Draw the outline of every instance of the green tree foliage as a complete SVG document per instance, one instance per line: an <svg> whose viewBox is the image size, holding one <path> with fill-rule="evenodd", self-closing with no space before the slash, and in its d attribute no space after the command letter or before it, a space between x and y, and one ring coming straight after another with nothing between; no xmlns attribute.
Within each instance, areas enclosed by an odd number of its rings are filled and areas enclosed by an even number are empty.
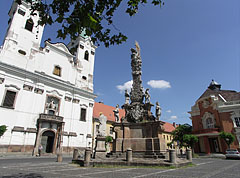
<svg viewBox="0 0 240 178"><path fill-rule="evenodd" d="M189 134L185 134L183 137L183 141L186 145L188 147L192 149L193 149L195 143L199 141L198 140L197 136L196 136Z"/></svg>
<svg viewBox="0 0 240 178"><path fill-rule="evenodd" d="M235 138L234 135L233 135L230 133L228 133L223 131L219 134L220 138L224 139L224 140L228 146L229 149L230 147L230 145L234 142Z"/></svg>
<svg viewBox="0 0 240 178"><path fill-rule="evenodd" d="M106 136L105 140L107 144L108 143L109 143L113 141L113 140L112 136Z"/></svg>
<svg viewBox="0 0 240 178"><path fill-rule="evenodd" d="M7 126L5 125L1 125L0 128L0 137L3 136L3 135L6 131L7 130Z"/></svg>
<svg viewBox="0 0 240 178"><path fill-rule="evenodd" d="M182 124L184 125L180 125L171 133L173 136L173 141L176 141L179 145L180 148L184 146L185 146L184 137L184 135L189 134L191 134L192 128L193 127L188 124Z"/></svg>
<svg viewBox="0 0 240 178"><path fill-rule="evenodd" d="M120 0L47 0L23 0L31 3L32 7L32 15L35 11L39 11L41 19L39 22L40 25L47 24L59 23L61 27L57 32L58 33L57 37L64 39L69 35L71 39L76 39L83 31L88 36L90 36L93 42L98 45L102 43L107 47L111 46L109 45L120 44L126 41L127 37L118 30L115 26L113 22L113 18L114 14L120 5L127 2L127 7L124 11L130 16L134 16L138 12L139 6L150 2L146 0L126 0L128 1ZM151 3L155 6L160 6L164 4L163 0L151 0ZM22 0L16 0L17 3L21 4ZM116 33L113 32L115 29Z"/></svg>

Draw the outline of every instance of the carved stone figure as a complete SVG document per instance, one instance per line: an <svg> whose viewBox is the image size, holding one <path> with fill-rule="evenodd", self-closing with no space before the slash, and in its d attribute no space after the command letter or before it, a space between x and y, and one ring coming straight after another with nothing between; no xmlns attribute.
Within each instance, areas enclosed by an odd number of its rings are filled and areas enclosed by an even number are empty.
<svg viewBox="0 0 240 178"><path fill-rule="evenodd" d="M120 122L119 115L119 105L117 103L115 110L113 110L115 119L115 122Z"/></svg>
<svg viewBox="0 0 240 178"><path fill-rule="evenodd" d="M158 102L156 102L156 109L155 112L156 110L155 114L158 121L161 115L161 108Z"/></svg>
<svg viewBox="0 0 240 178"><path fill-rule="evenodd" d="M106 127L107 117L105 116L101 113L99 119L100 123L98 132L97 136L99 136L104 137L106 134Z"/></svg>
<svg viewBox="0 0 240 178"><path fill-rule="evenodd" d="M130 95L129 95L127 90L125 90L125 104L129 104L130 99Z"/></svg>
<svg viewBox="0 0 240 178"><path fill-rule="evenodd" d="M48 110L57 111L57 109L58 105L55 103L53 98L52 97L49 103L47 103L46 107Z"/></svg>
<svg viewBox="0 0 240 178"><path fill-rule="evenodd" d="M147 88L145 92L145 103L150 103L150 98L149 89Z"/></svg>

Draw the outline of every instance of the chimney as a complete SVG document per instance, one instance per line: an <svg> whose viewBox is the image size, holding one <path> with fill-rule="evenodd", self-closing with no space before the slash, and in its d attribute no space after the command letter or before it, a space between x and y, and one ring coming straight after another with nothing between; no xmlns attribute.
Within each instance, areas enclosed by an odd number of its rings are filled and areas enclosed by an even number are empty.
<svg viewBox="0 0 240 178"><path fill-rule="evenodd" d="M176 124L177 123L173 122L173 125L176 129Z"/></svg>

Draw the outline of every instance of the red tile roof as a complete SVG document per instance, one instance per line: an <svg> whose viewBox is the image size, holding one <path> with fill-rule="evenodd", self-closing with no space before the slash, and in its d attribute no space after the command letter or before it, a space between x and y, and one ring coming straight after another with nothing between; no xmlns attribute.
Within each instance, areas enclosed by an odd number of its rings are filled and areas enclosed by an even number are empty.
<svg viewBox="0 0 240 178"><path fill-rule="evenodd" d="M115 119L114 115L113 110L115 110L115 107L107 105L106 105L102 103L95 102L94 105L93 114L93 118L99 118L101 112L102 114L103 112L104 116L106 116L108 121L115 121ZM119 109L119 116L120 120L124 115L125 117L125 111L123 109Z"/></svg>
<svg viewBox="0 0 240 178"><path fill-rule="evenodd" d="M171 132L175 130L175 126L174 128L173 124L166 122L165 122L163 126L164 128L164 132Z"/></svg>

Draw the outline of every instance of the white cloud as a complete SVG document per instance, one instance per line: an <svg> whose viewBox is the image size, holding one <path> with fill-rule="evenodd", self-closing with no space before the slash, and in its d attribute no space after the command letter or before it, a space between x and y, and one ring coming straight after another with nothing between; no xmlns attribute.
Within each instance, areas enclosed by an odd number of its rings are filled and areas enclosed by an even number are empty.
<svg viewBox="0 0 240 178"><path fill-rule="evenodd" d="M171 88L170 82L163 80L151 80L146 83L153 88L163 89L170 88Z"/></svg>
<svg viewBox="0 0 240 178"><path fill-rule="evenodd" d="M119 85L115 86L120 90L120 93L124 92L127 88L128 91L130 91L132 87L133 81L132 80L127 82L126 81L123 85Z"/></svg>
<svg viewBox="0 0 240 178"><path fill-rule="evenodd" d="M165 111L168 113L169 113L173 112L170 110Z"/></svg>
<svg viewBox="0 0 240 178"><path fill-rule="evenodd" d="M167 120L175 120L179 118L176 116L172 116Z"/></svg>

